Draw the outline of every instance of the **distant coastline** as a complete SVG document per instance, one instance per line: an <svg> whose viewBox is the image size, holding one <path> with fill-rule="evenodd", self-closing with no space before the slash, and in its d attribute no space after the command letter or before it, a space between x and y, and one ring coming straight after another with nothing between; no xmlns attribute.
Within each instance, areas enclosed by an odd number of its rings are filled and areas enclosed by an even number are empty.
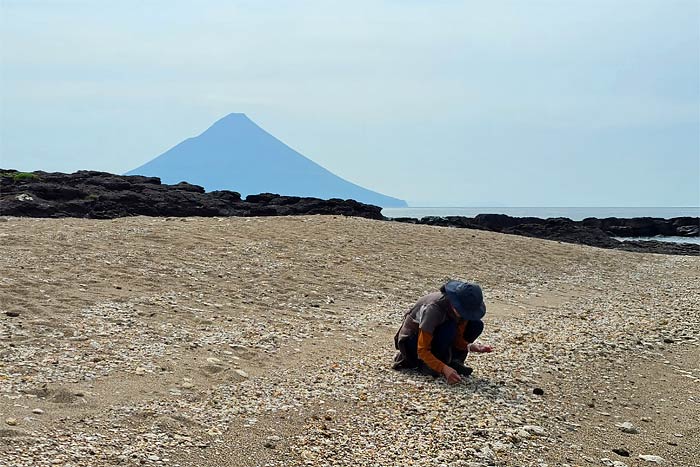
<svg viewBox="0 0 700 467"><path fill-rule="evenodd" d="M650 217L668 219L679 217L700 217L700 207L410 207L406 208L382 208L382 214L389 218L411 217L416 218L431 216L454 216L473 217L479 214L503 214L515 217L536 217L544 219L549 218L565 217L577 221L592 217L600 219L611 217L624 218Z"/></svg>
<svg viewBox="0 0 700 467"><path fill-rule="evenodd" d="M653 218L670 219L682 217L700 217L700 207L495 207L420 207L398 208L382 208L382 215L390 219L405 218L421 219L425 217L440 217L457 216L470 218L482 214L501 214L513 217L533 217L542 219L567 218L577 222L588 218L603 219L609 218L630 219L649 217ZM624 237L612 237L616 240L625 241L682 243L700 245L700 237L689 237L656 235L658 236Z"/></svg>
<svg viewBox="0 0 700 467"><path fill-rule="evenodd" d="M37 172L28 173L0 169L0 213L4 216L37 217L71 217L105 219L129 216L183 217L278 216L323 214L361 217L385 221L484 230L598 247L650 253L700 255L700 244L684 242L661 242L657 235L700 238L700 221L698 216L670 216L677 213L671 208L657 209L639 213L623 213L623 218L614 217L615 210L567 209L551 208L543 212L533 212L536 208L509 208L514 215L488 213L493 209L477 208L444 208L440 210L428 208L393 208L383 215L379 206L366 204L350 199L319 199L263 193L242 198L240 193L226 190L207 192L203 187L184 182L173 185L163 184L158 177L125 176L93 171L79 171L72 174ZM656 237L651 240L639 240L639 237ZM583 220L572 220L571 217L587 217ZM655 213L659 217L643 217ZM624 242L617 237L626 237Z"/></svg>

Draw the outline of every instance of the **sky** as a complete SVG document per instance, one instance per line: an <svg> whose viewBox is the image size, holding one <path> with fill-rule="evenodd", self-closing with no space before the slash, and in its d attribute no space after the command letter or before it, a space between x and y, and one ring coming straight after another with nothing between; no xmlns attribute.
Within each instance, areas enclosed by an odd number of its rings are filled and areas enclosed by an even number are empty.
<svg viewBox="0 0 700 467"><path fill-rule="evenodd" d="M492 0L487 1L413 0L302 1L60 0L0 0L0 168L69 172L85 169L124 173L161 154L184 139L199 134L224 115L240 111L288 145L347 180L419 206L700 206L700 3L696 0Z"/></svg>

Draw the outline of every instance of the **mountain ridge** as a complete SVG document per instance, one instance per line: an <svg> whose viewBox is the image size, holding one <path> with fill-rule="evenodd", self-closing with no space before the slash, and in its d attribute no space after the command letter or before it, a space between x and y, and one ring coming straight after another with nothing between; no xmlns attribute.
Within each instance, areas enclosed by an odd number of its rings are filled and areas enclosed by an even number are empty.
<svg viewBox="0 0 700 467"><path fill-rule="evenodd" d="M155 158L128 172L124 175L159 176L164 182L173 184L183 181L203 186L207 190L233 190L245 195L266 192L295 196L304 196L328 199L332 198L351 199L384 207L407 207L406 201L367 189L342 178L292 148L259 126L244 113L231 113L216 121L208 128L197 136L187 138Z"/></svg>

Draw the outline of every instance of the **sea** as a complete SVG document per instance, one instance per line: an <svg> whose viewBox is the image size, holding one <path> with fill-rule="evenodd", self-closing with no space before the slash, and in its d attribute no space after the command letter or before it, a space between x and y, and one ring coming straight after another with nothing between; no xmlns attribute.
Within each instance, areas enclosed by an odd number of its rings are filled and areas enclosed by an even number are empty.
<svg viewBox="0 0 700 467"><path fill-rule="evenodd" d="M383 208L382 215L391 218L403 217L420 218L428 216L456 216L473 217L479 214L504 214L515 217L531 217L546 218L563 217L578 221L590 217L601 218L614 217L623 218L644 217L669 218L689 216L694 217L700 217L700 207L410 207L406 208ZM667 241L677 243L691 243L700 244L700 237L670 237L658 236L653 238L645 237L633 238L637 240L650 240ZM623 240L633 240L629 237Z"/></svg>

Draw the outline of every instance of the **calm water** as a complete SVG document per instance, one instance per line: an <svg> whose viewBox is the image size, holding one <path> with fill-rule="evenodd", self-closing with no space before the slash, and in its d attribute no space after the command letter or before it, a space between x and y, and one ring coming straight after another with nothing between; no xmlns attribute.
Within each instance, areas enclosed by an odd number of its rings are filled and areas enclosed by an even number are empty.
<svg viewBox="0 0 700 467"><path fill-rule="evenodd" d="M536 217L541 218L564 217L577 221L590 217L602 218L611 217L625 218L644 217L670 218L687 216L700 217L700 207L641 207L637 208L615 207L476 207L419 207L417 208L384 208L381 213L389 218L404 217L420 218L428 216L458 216L473 217L479 214L504 214L515 217ZM700 244L700 237L658 237L633 238L636 240L654 240L681 243L691 243ZM628 240L632 238L617 238L621 240Z"/></svg>
<svg viewBox="0 0 700 467"><path fill-rule="evenodd" d="M421 218L427 216L458 216L473 217L479 214L504 214L515 217L536 217L540 218L565 217L575 220L580 220L590 217L602 218L611 217L625 218L640 217L650 217L667 218L687 216L700 217L700 207L637 207L633 208L623 207L417 207L415 208L384 208L381 213L387 217L406 217Z"/></svg>

